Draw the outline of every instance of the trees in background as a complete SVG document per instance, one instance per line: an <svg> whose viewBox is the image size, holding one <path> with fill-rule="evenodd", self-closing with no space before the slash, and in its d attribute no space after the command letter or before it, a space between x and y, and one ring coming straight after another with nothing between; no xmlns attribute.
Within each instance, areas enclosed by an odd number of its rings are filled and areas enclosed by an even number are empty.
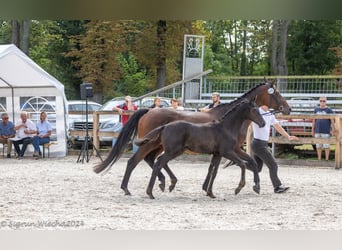
<svg viewBox="0 0 342 250"><path fill-rule="evenodd" d="M317 75L342 72L341 58L342 26L341 20L235 20L179 21L160 20L152 21L134 21L130 20L122 21L87 21L83 20L65 21L61 20L55 21L48 20L42 21L0 21L0 43L14 43L46 70L62 82L65 86L67 98L74 99L79 97L79 87L81 82L90 82L94 84L95 100L101 103L115 96L119 96L128 94L138 96L149 91L179 80L182 74L183 44L184 34L190 34L205 35L205 54L204 69L213 69L212 75L230 76L251 75L265 76L270 75Z"/></svg>

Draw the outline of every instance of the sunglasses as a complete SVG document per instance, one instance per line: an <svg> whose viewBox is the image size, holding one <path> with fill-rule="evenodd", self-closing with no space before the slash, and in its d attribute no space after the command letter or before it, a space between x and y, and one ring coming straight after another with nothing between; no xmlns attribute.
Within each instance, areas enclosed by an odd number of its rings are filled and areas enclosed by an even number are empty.
<svg viewBox="0 0 342 250"><path fill-rule="evenodd" d="M320 100L320 102L326 102L326 100Z"/></svg>

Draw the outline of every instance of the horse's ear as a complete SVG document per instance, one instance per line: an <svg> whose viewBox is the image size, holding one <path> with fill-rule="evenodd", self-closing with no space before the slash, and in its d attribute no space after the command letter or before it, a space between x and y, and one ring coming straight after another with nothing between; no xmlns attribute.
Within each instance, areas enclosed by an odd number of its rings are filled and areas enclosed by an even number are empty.
<svg viewBox="0 0 342 250"><path fill-rule="evenodd" d="M264 77L264 82L267 83L268 82L265 76Z"/></svg>
<svg viewBox="0 0 342 250"><path fill-rule="evenodd" d="M275 84L276 79L275 81L275 79L271 81L270 85L272 88Z"/></svg>

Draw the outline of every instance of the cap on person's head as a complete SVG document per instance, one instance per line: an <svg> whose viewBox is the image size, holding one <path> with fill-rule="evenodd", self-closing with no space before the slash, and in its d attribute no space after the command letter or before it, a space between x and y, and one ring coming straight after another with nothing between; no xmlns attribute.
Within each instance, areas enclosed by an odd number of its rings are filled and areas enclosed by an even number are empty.
<svg viewBox="0 0 342 250"><path fill-rule="evenodd" d="M218 97L220 97L220 94L218 92L214 92L213 91L212 96L214 95Z"/></svg>

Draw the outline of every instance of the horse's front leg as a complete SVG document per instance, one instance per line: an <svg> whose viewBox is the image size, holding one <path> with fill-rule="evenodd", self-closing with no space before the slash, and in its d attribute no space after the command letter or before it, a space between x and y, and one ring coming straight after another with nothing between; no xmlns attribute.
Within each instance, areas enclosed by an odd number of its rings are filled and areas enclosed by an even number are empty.
<svg viewBox="0 0 342 250"><path fill-rule="evenodd" d="M224 157L233 161L241 168L241 174L240 181L237 188L235 190L235 195L237 195L245 185L246 181L245 180L245 175L247 162L240 158L238 154L234 151L233 150L229 150Z"/></svg>
<svg viewBox="0 0 342 250"><path fill-rule="evenodd" d="M207 194L210 198L216 198L214 194L213 193L212 189L214 181L216 177L219 165L222 157L221 156L213 155L210 163L209 170L206 180L206 182L208 178L209 179L208 181L206 190ZM204 186L205 182L203 185ZM208 177L209 174L209 178Z"/></svg>

